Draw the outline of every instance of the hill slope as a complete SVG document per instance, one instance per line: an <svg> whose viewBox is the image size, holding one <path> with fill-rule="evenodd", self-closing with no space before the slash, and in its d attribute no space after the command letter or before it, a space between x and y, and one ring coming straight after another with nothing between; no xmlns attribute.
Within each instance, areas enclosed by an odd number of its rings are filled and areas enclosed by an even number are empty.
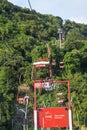
<svg viewBox="0 0 87 130"><path fill-rule="evenodd" d="M16 6L6 1L8 0L0 0L0 118L1 116L0 129L3 130L10 130L11 128L11 120L15 114L15 101L17 92L17 88L20 83L28 83L30 86L31 91L31 95L33 95L33 91L31 85L31 76L32 62L37 59L35 58L42 57L47 57L46 43L48 43L51 49L51 60L55 59L57 65L53 66L53 70L54 78L59 79L70 79L71 81L71 90L73 114L75 129L80 129L83 124L84 124L83 117L86 123L87 117L87 105L86 107L87 99L87 44L87 25L82 24L78 24L69 20L66 20L65 24L63 26L63 22L62 18L53 16L51 15L43 15L35 11L31 11L28 9ZM62 32L64 37L63 36L61 40L65 47L61 49L60 47L59 49L59 38L58 29L59 29L62 28ZM49 102L49 96L51 100L51 96L46 95L39 92L39 94L42 94L38 102L42 103L42 102L46 96L47 96L47 102ZM56 91L51 93L51 95L54 95L52 99L52 104L50 105L57 105L57 102L54 100ZM62 70L59 69L59 62L63 60L64 62L64 69ZM33 101L32 99L29 105L29 110L32 111L33 105ZM32 115L29 115L31 120L30 120L32 123Z"/></svg>

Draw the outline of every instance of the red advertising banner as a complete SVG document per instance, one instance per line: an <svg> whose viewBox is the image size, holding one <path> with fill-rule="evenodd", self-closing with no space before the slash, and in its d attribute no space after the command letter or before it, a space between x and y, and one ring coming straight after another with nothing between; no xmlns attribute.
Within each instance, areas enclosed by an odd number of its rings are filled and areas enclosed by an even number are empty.
<svg viewBox="0 0 87 130"><path fill-rule="evenodd" d="M66 107L59 107L57 108L38 108L38 127L41 128L68 128L69 126L68 112L68 108Z"/></svg>

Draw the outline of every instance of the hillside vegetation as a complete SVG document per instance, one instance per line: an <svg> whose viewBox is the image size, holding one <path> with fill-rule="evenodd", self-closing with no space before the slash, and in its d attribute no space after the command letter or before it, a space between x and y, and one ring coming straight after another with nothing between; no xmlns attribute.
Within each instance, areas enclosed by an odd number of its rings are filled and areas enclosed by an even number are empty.
<svg viewBox="0 0 87 130"><path fill-rule="evenodd" d="M58 17L56 17L52 15L43 15L39 13L38 13L34 10L30 11L29 9L16 6L10 3L5 0L0 0L0 130L12 130L12 120L15 116L16 110L16 101L17 87L18 87L20 83L28 83L30 87L32 97L29 106L29 112L32 113L33 105L33 89L31 85L31 77L32 63L38 58L43 57L47 57L46 43L47 44L48 44L50 48L51 52L51 60L55 59L56 63L56 64L53 68L53 74L55 79L70 79L71 83L71 96L72 102L73 120L74 128L72 129L80 130L83 125L87 126L87 25L83 24L79 24L71 21L67 19L63 25L63 19L57 16ZM61 28L64 35L62 42L64 46L64 48L60 48L59 45L59 38L58 29ZM51 105L57 105L55 101L55 96L51 97L55 94L55 92L51 92L51 96L50 95L49 97L49 101L52 97L52 103ZM59 67L59 63L60 61L64 61L64 68L61 70ZM43 93L39 99L38 103L42 104L41 103L44 99ZM32 114L29 114L29 121L32 122ZM29 124L29 130L33 129L31 124ZM41 94L40 90L38 93ZM48 101L48 100L48 96L46 100ZM21 127L18 129L21 130ZM47 96L49 95L45 95L45 97Z"/></svg>

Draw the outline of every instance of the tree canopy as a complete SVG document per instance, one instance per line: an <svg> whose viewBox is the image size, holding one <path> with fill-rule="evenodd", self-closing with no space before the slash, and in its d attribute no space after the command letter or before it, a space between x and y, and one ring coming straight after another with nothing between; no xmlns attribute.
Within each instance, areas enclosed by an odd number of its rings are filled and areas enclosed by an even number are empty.
<svg viewBox="0 0 87 130"><path fill-rule="evenodd" d="M55 60L55 66L52 66L53 76L56 79L69 79L71 82L71 89L72 107L74 123L75 129L79 129L83 126L85 120L85 126L87 126L87 89L87 33L87 25L83 24L79 24L68 20L65 21L65 24L63 24L63 19L57 16L49 15L43 15L38 13L34 10L30 11L29 9L15 6L6 0L0 0L0 130L11 130L11 123L14 115L15 122L17 121L15 116L16 112L16 100L17 90L20 83L25 83L29 84L32 98L29 105L29 110L32 114L33 105L33 89L31 83L31 78L32 64L37 58L46 57L48 56L47 45L48 43L50 50L50 59L51 63ZM45 104L49 106L50 101L52 98L52 102L51 106L57 106L56 97L57 90L55 91L49 92L49 95L42 91L38 91L38 104L42 106ZM63 36L65 37L61 39L61 41L65 47L60 48L59 43L60 45L58 29L62 29ZM64 67L62 70L59 68L59 64L62 60L64 63ZM29 116L30 122L33 121L31 113ZM17 126L21 130L20 122ZM32 129L32 122L29 129L30 130ZM42 102L45 98L47 102ZM66 90L64 95L66 98ZM16 130L18 128L13 128ZM40 99L39 97L40 94Z"/></svg>

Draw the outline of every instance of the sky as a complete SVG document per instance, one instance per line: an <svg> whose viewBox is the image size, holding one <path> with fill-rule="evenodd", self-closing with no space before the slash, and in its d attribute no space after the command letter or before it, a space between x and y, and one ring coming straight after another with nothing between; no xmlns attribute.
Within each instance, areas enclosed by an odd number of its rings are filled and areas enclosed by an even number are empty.
<svg viewBox="0 0 87 130"><path fill-rule="evenodd" d="M74 21L78 23L87 24L87 0L30 0L30 1L32 8L33 9L37 12L41 13L42 14L52 14L52 15L61 17L64 21L70 19L68 20ZM14 4L15 5L26 8L29 8L28 0L7 0L10 2Z"/></svg>

